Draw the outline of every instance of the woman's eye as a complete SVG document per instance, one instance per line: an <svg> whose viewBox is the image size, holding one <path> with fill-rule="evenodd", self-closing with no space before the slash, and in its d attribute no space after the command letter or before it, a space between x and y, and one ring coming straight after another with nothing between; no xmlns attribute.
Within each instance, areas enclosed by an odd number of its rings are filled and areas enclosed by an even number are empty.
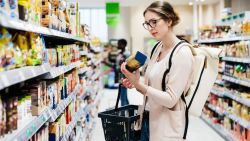
<svg viewBox="0 0 250 141"><path fill-rule="evenodd" d="M156 24L157 21L156 20L152 20L151 22L152 24Z"/></svg>

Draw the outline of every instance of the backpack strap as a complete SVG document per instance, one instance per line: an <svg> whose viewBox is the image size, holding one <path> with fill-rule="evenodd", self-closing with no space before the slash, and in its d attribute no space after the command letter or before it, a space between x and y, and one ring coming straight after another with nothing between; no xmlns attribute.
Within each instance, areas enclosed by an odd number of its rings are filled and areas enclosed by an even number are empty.
<svg viewBox="0 0 250 141"><path fill-rule="evenodd" d="M166 91L166 85L165 84L166 76L169 72L171 68L172 64L172 58L174 53L178 46L179 46L183 43L185 43L184 39L183 41L182 39L180 42L176 44L176 45L172 51L170 55L168 66L168 67L164 73L163 75L162 84L162 90L165 91Z"/></svg>
<svg viewBox="0 0 250 141"><path fill-rule="evenodd" d="M159 40L154 46L151 52L150 59L151 59L154 53L154 52L159 44L160 42Z"/></svg>
<svg viewBox="0 0 250 141"><path fill-rule="evenodd" d="M154 46L152 50L150 55L150 59L151 59L157 47L160 43L160 41L158 41ZM144 74L146 72L148 65L146 65L144 70Z"/></svg>
<svg viewBox="0 0 250 141"><path fill-rule="evenodd" d="M162 90L165 91L166 91L166 87L165 83L166 79L166 76L169 72L171 68L172 64L172 58L175 51L178 47L179 46L183 43L185 43L185 41L181 40L174 48L171 53L170 56L168 65L169 65L165 72L164 71L162 82ZM185 97L185 93L183 92L181 96L182 101L185 103L185 127L184 132L183 139L186 139L187 132L189 123L189 117L188 113L189 109L186 102Z"/></svg>
<svg viewBox="0 0 250 141"><path fill-rule="evenodd" d="M184 130L183 139L186 139L188 127L189 125L189 117L188 112L189 114L189 108L187 106L186 99L185 101L185 96L183 95L185 95L183 91L183 94L181 96L182 101L185 103L185 129Z"/></svg>
<svg viewBox="0 0 250 141"><path fill-rule="evenodd" d="M185 99L184 92L181 97L181 98L184 102L186 107L185 112L185 122L186 120L185 124L185 127L184 132L183 139L186 139L187 133L189 122L189 117L188 112L190 108L195 96L200 84L201 79L206 65L206 60L204 60L204 62L201 73L199 77L199 79L196 87L194 92L188 105L188 107Z"/></svg>

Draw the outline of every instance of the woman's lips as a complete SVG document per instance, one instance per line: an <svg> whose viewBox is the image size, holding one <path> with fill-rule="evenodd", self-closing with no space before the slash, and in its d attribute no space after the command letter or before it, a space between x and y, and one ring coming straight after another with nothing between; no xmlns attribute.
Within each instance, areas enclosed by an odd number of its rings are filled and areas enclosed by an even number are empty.
<svg viewBox="0 0 250 141"><path fill-rule="evenodd" d="M152 34L152 36L156 36L157 32L150 33Z"/></svg>

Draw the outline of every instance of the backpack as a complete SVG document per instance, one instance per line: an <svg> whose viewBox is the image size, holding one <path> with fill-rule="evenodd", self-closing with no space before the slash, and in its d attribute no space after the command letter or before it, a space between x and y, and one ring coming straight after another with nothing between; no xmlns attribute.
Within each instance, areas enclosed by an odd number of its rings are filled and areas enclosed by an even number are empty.
<svg viewBox="0 0 250 141"><path fill-rule="evenodd" d="M185 128L184 132L183 139L186 139L187 132L189 121L189 114L193 115L194 116L200 116L211 89L216 79L218 72L219 56L221 52L221 50L220 49L204 47L199 47L196 45L192 45L182 40L175 46L170 55L169 60L168 67L165 71L163 75L162 82L162 86L161 86L163 91L166 91L166 87L165 83L166 77L170 70L172 65L172 58L174 54L175 50L183 45L188 45L191 50L194 57L194 66L193 64L194 70L191 85L187 93L181 95L181 98L185 104L186 108L185 109ZM159 44L161 42L158 42L153 48L151 52L150 59L151 59L153 55L155 50Z"/></svg>

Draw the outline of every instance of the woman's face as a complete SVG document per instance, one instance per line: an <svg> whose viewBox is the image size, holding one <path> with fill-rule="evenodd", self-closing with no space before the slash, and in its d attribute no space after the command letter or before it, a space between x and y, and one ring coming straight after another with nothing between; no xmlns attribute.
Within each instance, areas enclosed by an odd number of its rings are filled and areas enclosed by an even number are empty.
<svg viewBox="0 0 250 141"><path fill-rule="evenodd" d="M170 30L171 26L171 22L167 22L155 13L150 11L147 11L144 18L145 18L144 26L151 34L154 38L158 40L162 40L168 33Z"/></svg>

